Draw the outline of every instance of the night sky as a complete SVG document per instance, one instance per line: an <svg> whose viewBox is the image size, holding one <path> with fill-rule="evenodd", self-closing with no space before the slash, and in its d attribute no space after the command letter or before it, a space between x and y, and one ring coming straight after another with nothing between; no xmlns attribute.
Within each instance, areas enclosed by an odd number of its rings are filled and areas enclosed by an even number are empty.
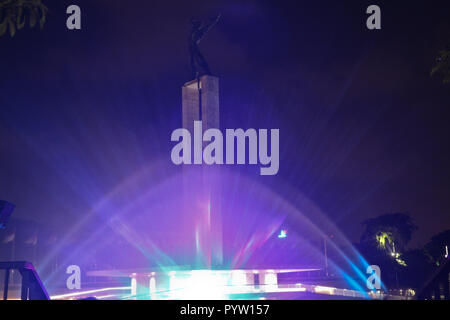
<svg viewBox="0 0 450 320"><path fill-rule="evenodd" d="M145 165L163 159L170 169L171 132L181 126L181 85L191 79L187 43L190 16L207 20L221 11L222 19L200 45L214 75L220 76L221 112L221 128L280 128L280 170L277 176L259 176L259 166L239 169L242 173L270 186L291 185L312 200L353 241L359 241L362 220L385 213L409 212L419 227L413 238L412 245L424 244L433 234L450 228L450 176L449 127L450 85L444 85L440 77L430 77L430 71L438 51L450 43L450 1L445 1L214 1L182 1L42 0L50 8L44 30L25 28L12 37L2 36L0 43L0 198L17 204L14 218L29 219L67 231L106 194ZM382 30L367 31L365 10L369 4L378 4L382 11ZM82 8L82 31L66 30L66 6L76 4Z"/></svg>

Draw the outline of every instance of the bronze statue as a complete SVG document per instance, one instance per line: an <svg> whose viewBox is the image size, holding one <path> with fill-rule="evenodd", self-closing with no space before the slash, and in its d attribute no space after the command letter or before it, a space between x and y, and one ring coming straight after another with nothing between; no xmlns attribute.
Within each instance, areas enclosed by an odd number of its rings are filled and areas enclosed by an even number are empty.
<svg viewBox="0 0 450 320"><path fill-rule="evenodd" d="M190 64L195 77L198 78L203 75L211 75L211 72L207 63L205 59L201 53L198 46L201 41L206 34L215 26L220 19L221 15L219 14L216 18L212 19L209 23L205 24L198 20L191 17L191 30L189 40Z"/></svg>

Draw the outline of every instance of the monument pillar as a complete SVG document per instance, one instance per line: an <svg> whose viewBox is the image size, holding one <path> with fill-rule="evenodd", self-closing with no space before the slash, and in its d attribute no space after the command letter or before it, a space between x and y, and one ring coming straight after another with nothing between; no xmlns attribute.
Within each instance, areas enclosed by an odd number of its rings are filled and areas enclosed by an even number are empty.
<svg viewBox="0 0 450 320"><path fill-rule="evenodd" d="M185 207L189 213L190 222L193 226L192 231L194 236L196 263L196 268L209 268L221 266L223 262L222 241L222 222L220 198L220 166L213 166L193 164L183 168L183 190L185 201ZM196 80L188 82L182 87L182 116L183 128L189 130L193 139L194 135L194 121L202 121L202 128L203 132L211 128L220 128L219 107L219 78L209 75L205 75Z"/></svg>

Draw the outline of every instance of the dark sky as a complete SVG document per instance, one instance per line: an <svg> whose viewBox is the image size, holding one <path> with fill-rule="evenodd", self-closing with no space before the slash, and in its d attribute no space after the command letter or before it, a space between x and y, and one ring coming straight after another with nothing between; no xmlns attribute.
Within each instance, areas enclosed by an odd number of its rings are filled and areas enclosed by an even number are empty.
<svg viewBox="0 0 450 320"><path fill-rule="evenodd" d="M74 223L105 194L145 164L170 155L170 133L181 125L181 85L191 79L188 67L187 38L189 17L195 15L203 20L222 12L222 20L203 42L201 47L214 73L221 78L221 128L280 128L280 173L273 177L260 177L256 167L247 173L269 185L290 184L310 198L354 241L359 240L362 220L385 213L409 212L419 226L412 245L424 244L434 233L450 228L450 177L449 128L450 86L429 75L435 54L450 43L450 2L446 1L194 1L42 0L49 8L48 20L43 30L24 28L14 38L0 37L0 197L18 205L14 216L52 224L59 228L67 227ZM72 3L82 8L82 31L68 31L65 26L65 8ZM382 30L368 31L365 26L367 5L376 3L382 8Z"/></svg>

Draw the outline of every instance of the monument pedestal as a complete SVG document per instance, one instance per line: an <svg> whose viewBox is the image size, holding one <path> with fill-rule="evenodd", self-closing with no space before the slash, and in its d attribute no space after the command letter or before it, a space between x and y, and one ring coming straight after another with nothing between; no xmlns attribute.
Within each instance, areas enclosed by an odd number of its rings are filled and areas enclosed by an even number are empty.
<svg viewBox="0 0 450 320"><path fill-rule="evenodd" d="M188 222L186 226L192 228L192 241L194 246L195 268L212 268L221 266L223 262L222 235L222 220L220 200L220 167L202 164L202 157L196 159L194 149L194 164L183 167L183 183L184 207ZM202 133L211 128L220 129L219 108L219 78L208 75L204 75L198 79L186 83L182 88L182 116L183 128L189 130L194 137L194 121L202 121Z"/></svg>

